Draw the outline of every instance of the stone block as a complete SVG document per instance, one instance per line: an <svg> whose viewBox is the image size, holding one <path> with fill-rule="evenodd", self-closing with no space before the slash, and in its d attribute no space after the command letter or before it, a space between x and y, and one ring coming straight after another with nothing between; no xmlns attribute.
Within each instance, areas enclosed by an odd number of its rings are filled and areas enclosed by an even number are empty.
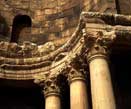
<svg viewBox="0 0 131 109"><path fill-rule="evenodd" d="M40 32L39 28L32 28L31 33L32 34L39 34L39 30Z"/></svg>
<svg viewBox="0 0 131 109"><path fill-rule="evenodd" d="M74 32L76 28L75 27L73 28L69 28L61 32L61 36L64 37L66 37L71 36Z"/></svg>
<svg viewBox="0 0 131 109"><path fill-rule="evenodd" d="M68 4L70 1L71 0L58 0L58 5L61 6Z"/></svg>
<svg viewBox="0 0 131 109"><path fill-rule="evenodd" d="M44 10L44 14L47 15L53 14L57 12L56 10L51 8L48 8Z"/></svg>

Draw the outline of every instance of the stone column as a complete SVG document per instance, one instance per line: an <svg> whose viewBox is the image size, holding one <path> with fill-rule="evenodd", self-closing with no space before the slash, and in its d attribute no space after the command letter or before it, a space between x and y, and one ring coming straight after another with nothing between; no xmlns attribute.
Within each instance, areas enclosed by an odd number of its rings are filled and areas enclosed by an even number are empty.
<svg viewBox="0 0 131 109"><path fill-rule="evenodd" d="M61 109L60 93L60 89L59 86L58 86L56 81L54 80L49 80L45 81L44 91L45 99L45 109Z"/></svg>
<svg viewBox="0 0 131 109"><path fill-rule="evenodd" d="M107 60L107 53L105 48L97 44L93 46L90 50L88 54L87 59L89 63L90 75L91 85L92 101L93 105L93 109L116 109L114 96L112 86L110 74L109 68Z"/></svg>
<svg viewBox="0 0 131 109"><path fill-rule="evenodd" d="M85 74L84 74L81 72L79 72L72 68L69 74L70 91L70 95L71 109L90 109L87 107L89 107L88 103L87 90L86 81Z"/></svg>

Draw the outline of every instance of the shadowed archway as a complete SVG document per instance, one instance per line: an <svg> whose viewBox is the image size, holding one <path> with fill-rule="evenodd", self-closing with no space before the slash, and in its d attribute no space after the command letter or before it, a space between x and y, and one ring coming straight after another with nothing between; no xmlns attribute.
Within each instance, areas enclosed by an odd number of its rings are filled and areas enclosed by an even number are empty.
<svg viewBox="0 0 131 109"><path fill-rule="evenodd" d="M12 42L16 42L17 43L29 40L30 38L29 39L31 32L31 28L32 22L30 17L26 15L18 15L14 18L13 23L12 30L11 41Z"/></svg>
<svg viewBox="0 0 131 109"><path fill-rule="evenodd" d="M0 94L0 109L44 109L44 97L42 93L41 94L41 89L39 87L31 88L22 88L14 87L6 86L4 87L5 86L1 87Z"/></svg>

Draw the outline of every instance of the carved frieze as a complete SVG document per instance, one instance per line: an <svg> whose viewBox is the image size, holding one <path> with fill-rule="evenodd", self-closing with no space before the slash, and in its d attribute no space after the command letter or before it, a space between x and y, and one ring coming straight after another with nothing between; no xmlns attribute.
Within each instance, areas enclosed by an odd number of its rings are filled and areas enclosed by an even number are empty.
<svg viewBox="0 0 131 109"><path fill-rule="evenodd" d="M15 57L20 58L27 58L36 57L40 57L41 55L45 55L55 50L56 49L54 43L52 42L48 42L40 46L39 46L34 43L28 42L30 41L25 41L21 46L16 43L2 42L0 42L0 51L1 51L0 55L8 57L17 58Z"/></svg>
<svg viewBox="0 0 131 109"><path fill-rule="evenodd" d="M0 45L1 55L8 57L15 57L13 58L18 57L20 58L25 57L30 57L38 55L38 46L37 45L30 42L25 42L24 41L23 46L21 46L16 43L1 42L0 41Z"/></svg>

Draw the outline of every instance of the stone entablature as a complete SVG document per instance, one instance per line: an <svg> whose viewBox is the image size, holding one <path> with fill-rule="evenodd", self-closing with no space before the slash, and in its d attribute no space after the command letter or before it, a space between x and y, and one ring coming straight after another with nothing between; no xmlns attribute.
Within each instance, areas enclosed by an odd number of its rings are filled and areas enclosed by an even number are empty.
<svg viewBox="0 0 131 109"><path fill-rule="evenodd" d="M85 57L85 56L93 46L97 45L95 44L102 46L107 49L110 50L112 43L115 43L115 41L124 41L123 43L127 44L130 40L131 29L130 24L131 23L130 16L119 15L94 13L90 12L82 12L80 20L75 32L74 33L70 39L61 47L55 50L55 47L53 47L52 51L48 53L48 52L44 53L44 49L47 47L43 45L41 45L41 47L31 43L27 43L28 46L25 47L26 51L28 49L32 54L32 51L33 51L39 54L40 51L41 55L34 55L29 56L25 53L22 58L17 58L18 53L10 56L11 55L1 55L1 58L0 56L1 64L1 70L0 77L2 78L9 79L13 79L24 80L33 79L38 76L40 77L45 76L45 79L48 78L59 75L60 74L68 75L68 74L64 72L66 71L73 61L78 60L77 56L78 57ZM10 52L16 48L11 48L8 46L13 46L13 44L9 44L7 43L8 47L7 47ZM15 44L14 45L15 46L19 48L24 48L24 45L20 46ZM110 22L112 17L114 20L112 23ZM1 48L1 54L5 51ZM35 49L32 50L32 46L33 47L37 49L33 50ZM1 42L1 43L6 45L5 42ZM96 49L100 47L98 46L97 46Z"/></svg>

